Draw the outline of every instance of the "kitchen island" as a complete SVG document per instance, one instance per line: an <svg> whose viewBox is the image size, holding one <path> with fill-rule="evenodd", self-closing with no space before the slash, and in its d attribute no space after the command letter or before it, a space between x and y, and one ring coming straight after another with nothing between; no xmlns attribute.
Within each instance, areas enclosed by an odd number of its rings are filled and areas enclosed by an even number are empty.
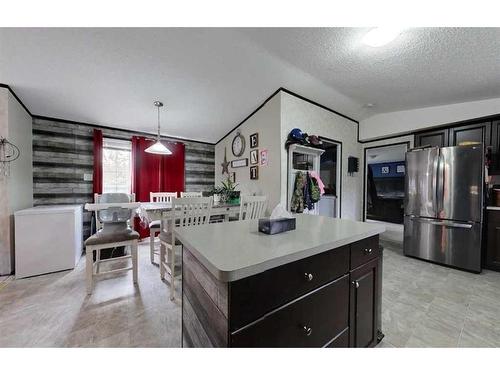
<svg viewBox="0 0 500 375"><path fill-rule="evenodd" d="M259 232L257 220L219 223L202 226L176 228L176 237L183 243L182 324L183 345L193 347L362 347L375 346L380 335L381 272L382 258L377 235L384 231L384 226L348 220L301 214L297 215L296 230L269 236Z"/></svg>

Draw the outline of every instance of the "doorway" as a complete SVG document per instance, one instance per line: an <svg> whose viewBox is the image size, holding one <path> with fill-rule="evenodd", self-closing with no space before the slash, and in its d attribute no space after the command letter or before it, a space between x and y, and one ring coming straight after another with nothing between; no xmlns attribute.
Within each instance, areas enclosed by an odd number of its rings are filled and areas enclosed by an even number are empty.
<svg viewBox="0 0 500 375"><path fill-rule="evenodd" d="M323 143L322 148L326 151L321 155L320 164L320 176L324 186L324 195L322 195L318 205L319 215L336 218L341 216L341 178L342 162L341 153L342 143L328 138L320 137Z"/></svg>
<svg viewBox="0 0 500 375"><path fill-rule="evenodd" d="M402 225L404 220L404 203L405 191L404 187L405 175L405 154L409 147L409 142L403 142L394 144L365 148L364 153L364 203L364 220L375 221Z"/></svg>

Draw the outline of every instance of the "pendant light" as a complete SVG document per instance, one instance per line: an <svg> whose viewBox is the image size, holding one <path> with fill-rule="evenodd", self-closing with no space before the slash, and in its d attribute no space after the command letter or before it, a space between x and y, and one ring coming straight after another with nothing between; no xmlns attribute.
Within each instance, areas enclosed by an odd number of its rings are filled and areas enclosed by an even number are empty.
<svg viewBox="0 0 500 375"><path fill-rule="evenodd" d="M155 101L154 104L157 108L158 114L158 130L157 139L155 143L151 146L146 149L145 148L145 152L154 154L167 155L171 155L172 153L166 146L161 143L160 138L160 109L163 105L163 103L159 101Z"/></svg>

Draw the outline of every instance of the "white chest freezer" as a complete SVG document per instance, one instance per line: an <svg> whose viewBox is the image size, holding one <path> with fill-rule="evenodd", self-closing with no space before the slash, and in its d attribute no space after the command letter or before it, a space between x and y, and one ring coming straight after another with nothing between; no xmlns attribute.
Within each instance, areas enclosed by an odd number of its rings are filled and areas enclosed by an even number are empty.
<svg viewBox="0 0 500 375"><path fill-rule="evenodd" d="M83 222L81 205L61 205L57 206L39 206L15 212L15 278L21 278L70 269L74 268L80 259L83 247L82 238Z"/></svg>

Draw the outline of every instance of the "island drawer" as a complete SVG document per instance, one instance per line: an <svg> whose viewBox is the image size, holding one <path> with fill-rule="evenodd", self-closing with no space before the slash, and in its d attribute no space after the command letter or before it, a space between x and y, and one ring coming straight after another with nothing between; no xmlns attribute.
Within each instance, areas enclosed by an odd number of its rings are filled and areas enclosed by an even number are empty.
<svg viewBox="0 0 500 375"><path fill-rule="evenodd" d="M268 314L247 327L231 334L231 346L236 347L322 347L326 345L334 338L344 331L347 332L348 322L349 288L349 276L346 275Z"/></svg>
<svg viewBox="0 0 500 375"><path fill-rule="evenodd" d="M230 307L231 318L230 323L230 331L232 332L257 319L269 312L349 272L349 246L345 246L328 251L268 270L259 274L229 283Z"/></svg>
<svg viewBox="0 0 500 375"><path fill-rule="evenodd" d="M379 256L379 243L378 236L374 236L351 244L351 255L350 268L354 269Z"/></svg>

